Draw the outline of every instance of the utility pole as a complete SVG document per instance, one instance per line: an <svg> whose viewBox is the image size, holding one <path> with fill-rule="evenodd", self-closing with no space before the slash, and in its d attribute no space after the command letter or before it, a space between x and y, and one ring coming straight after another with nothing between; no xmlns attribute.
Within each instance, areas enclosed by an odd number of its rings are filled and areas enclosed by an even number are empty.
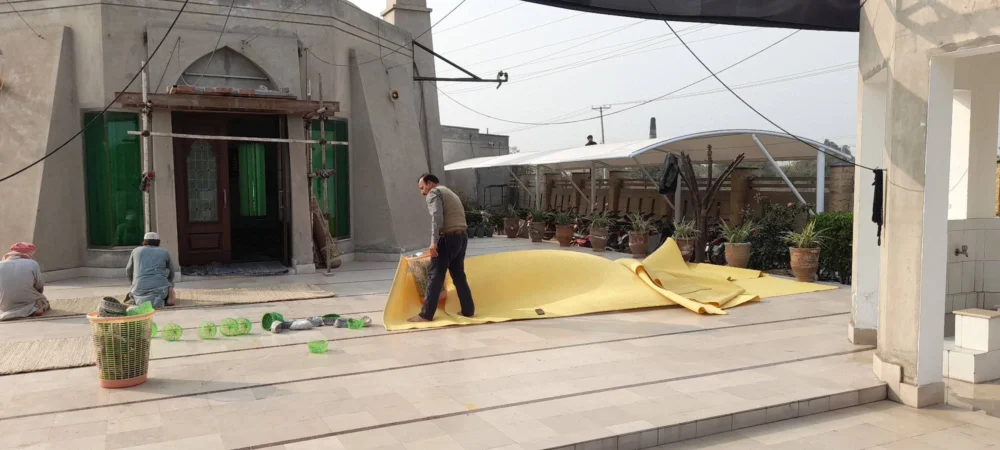
<svg viewBox="0 0 1000 450"><path fill-rule="evenodd" d="M596 110L600 112L601 130L601 144L605 144L605 138L603 118L603 114L604 110L608 110L612 107L608 105L601 105L603 106L592 107L592 110Z"/></svg>

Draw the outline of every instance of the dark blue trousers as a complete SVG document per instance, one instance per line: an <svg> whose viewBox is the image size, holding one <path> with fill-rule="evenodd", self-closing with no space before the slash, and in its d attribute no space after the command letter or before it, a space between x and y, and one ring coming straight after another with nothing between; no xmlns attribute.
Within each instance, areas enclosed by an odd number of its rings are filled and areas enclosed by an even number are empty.
<svg viewBox="0 0 1000 450"><path fill-rule="evenodd" d="M446 278L446 274L450 273L460 301L462 315L468 317L473 316L475 311L471 290L468 284L464 264L468 243L468 235L464 234L445 234L440 237L437 244L438 257L432 259L430 271L430 280L428 284L424 303L420 316L427 320L433 320L438 304L438 300Z"/></svg>

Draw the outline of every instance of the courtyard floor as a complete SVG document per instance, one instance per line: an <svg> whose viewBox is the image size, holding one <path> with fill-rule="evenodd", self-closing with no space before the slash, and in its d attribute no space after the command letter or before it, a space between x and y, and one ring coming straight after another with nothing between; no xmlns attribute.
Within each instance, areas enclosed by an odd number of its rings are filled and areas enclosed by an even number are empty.
<svg viewBox="0 0 1000 450"><path fill-rule="evenodd" d="M916 412L886 401L885 386L871 374L872 348L852 345L845 339L850 307L850 289L766 299L730 310L727 316L698 316L681 307L393 333L381 328L381 315L396 263L347 262L330 277L319 274L259 278L187 279L177 286L189 289L312 283L337 295L329 299L157 311L156 323L178 323L187 330L182 341L171 343L154 338L149 382L127 390L100 389L93 366L0 377L0 448L77 449L465 449L802 448L983 448L1000 443L1000 386L949 384L949 405ZM295 318L330 313L373 318L373 326L359 331L326 327L276 335L260 330L259 317L270 310ZM69 317L0 324L0 343L89 336L86 318ZM119 294L128 288L124 280L76 279L46 286L50 299ZM192 329L205 320L217 322L226 317L246 317L255 321L252 335L199 341ZM527 240L473 239L469 256L534 248ZM325 355L308 354L305 342L318 339L330 341Z"/></svg>

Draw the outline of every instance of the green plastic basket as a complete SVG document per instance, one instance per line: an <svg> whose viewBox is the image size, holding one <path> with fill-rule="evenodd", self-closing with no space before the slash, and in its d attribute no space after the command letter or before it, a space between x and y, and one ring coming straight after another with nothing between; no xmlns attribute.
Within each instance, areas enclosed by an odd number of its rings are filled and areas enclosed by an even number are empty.
<svg viewBox="0 0 1000 450"><path fill-rule="evenodd" d="M252 329L252 324L250 320L245 318L239 318L237 320L239 327L239 335L245 335L250 333Z"/></svg>
<svg viewBox="0 0 1000 450"><path fill-rule="evenodd" d="M327 352L328 348L328 341L324 340L317 340L315 341L311 341L307 343L308 348L311 353L316 354L322 354Z"/></svg>
<svg viewBox="0 0 1000 450"><path fill-rule="evenodd" d="M262 327L266 330L270 330L273 322L284 322L284 317L280 313L274 312L270 312L264 314L261 321Z"/></svg>
<svg viewBox="0 0 1000 450"><path fill-rule="evenodd" d="M210 339L214 339L218 331L218 327L214 323L210 322L204 322L198 327L198 332L199 338L203 340Z"/></svg>

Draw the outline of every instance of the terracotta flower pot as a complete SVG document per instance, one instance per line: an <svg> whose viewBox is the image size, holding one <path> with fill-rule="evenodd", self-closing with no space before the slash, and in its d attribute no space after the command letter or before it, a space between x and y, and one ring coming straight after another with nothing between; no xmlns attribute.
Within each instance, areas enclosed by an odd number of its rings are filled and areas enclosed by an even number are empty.
<svg viewBox="0 0 1000 450"><path fill-rule="evenodd" d="M520 224L520 219L516 218L509 218L504 220L504 227L507 238L517 238L519 230Z"/></svg>
<svg viewBox="0 0 1000 450"><path fill-rule="evenodd" d="M789 248L790 254L791 269L797 281L804 282L815 282L816 276L819 266L819 262L820 248Z"/></svg>
<svg viewBox="0 0 1000 450"><path fill-rule="evenodd" d="M629 234L629 246L631 254L635 258L645 257L648 253L649 237L648 233L642 232L643 233L631 232Z"/></svg>
<svg viewBox="0 0 1000 450"><path fill-rule="evenodd" d="M526 238L526 239L530 237L529 222L526 220L520 220L518 226L518 236L516 237L522 238Z"/></svg>
<svg viewBox="0 0 1000 450"><path fill-rule="evenodd" d="M746 268L750 258L750 249L751 247L749 243L725 243L725 253L727 265L731 267Z"/></svg>
<svg viewBox="0 0 1000 450"><path fill-rule="evenodd" d="M559 243L559 247L570 247L574 236L573 229L573 225L556 225L556 238Z"/></svg>
<svg viewBox="0 0 1000 450"><path fill-rule="evenodd" d="M678 247L685 262L690 260L695 251L695 247L697 240L690 238L684 238L682 239L674 239Z"/></svg>
<svg viewBox="0 0 1000 450"><path fill-rule="evenodd" d="M592 228L589 239L594 252L603 252L605 251L608 239L608 232L606 229L596 228Z"/></svg>
<svg viewBox="0 0 1000 450"><path fill-rule="evenodd" d="M529 229L529 235L532 242L537 243L542 241L544 237L545 231L545 222L531 222Z"/></svg>

